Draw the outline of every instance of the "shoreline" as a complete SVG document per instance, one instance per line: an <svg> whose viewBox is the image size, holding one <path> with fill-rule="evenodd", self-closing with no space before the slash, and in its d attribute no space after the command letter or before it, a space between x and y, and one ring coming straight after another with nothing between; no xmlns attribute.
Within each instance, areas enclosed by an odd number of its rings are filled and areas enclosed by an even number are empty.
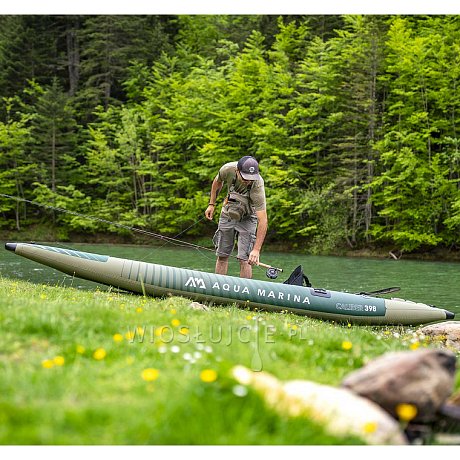
<svg viewBox="0 0 460 460"><path fill-rule="evenodd" d="M264 245L263 251L274 252L297 253L309 255L341 257L405 260L413 260L439 262L460 262L460 250L453 250L446 248L431 248L426 250L409 253L404 253L393 247L383 246L372 246L353 249L342 247L326 252L310 252L306 243L307 249L300 249L296 243L291 244L287 242L267 241ZM32 228L19 231L11 230L0 230L0 241L22 241L67 243L90 244L118 244L140 246L150 246L163 245L164 241L132 234L120 235L116 234L100 233L90 235L79 233L63 234L46 227L37 226ZM211 236L187 237L181 240L190 243L200 245L207 248L211 248Z"/></svg>

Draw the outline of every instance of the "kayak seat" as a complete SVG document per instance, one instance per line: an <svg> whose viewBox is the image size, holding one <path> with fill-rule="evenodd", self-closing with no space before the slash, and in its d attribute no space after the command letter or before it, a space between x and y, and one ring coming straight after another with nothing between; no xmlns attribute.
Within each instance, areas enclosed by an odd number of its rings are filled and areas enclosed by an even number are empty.
<svg viewBox="0 0 460 460"><path fill-rule="evenodd" d="M309 280L307 276L303 273L303 270L301 265L299 265L291 274L287 280L283 282L283 284L287 284L300 286L311 287L312 285Z"/></svg>

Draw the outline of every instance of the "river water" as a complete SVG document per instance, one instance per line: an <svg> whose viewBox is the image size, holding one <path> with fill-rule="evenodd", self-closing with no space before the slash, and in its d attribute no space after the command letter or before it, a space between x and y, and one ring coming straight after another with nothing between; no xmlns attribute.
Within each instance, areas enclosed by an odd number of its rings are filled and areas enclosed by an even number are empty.
<svg viewBox="0 0 460 460"><path fill-rule="evenodd" d="M393 296L434 305L460 314L460 263L404 260L315 256L300 254L272 252L263 252L262 262L283 268L284 272L273 282L283 282L297 266L301 265L314 287L351 292L369 291L396 286L402 288L399 292L391 294ZM215 257L212 251L192 249L174 246L152 247L125 245L51 244L50 245L172 266L214 272ZM4 249L4 243L0 245L0 276L4 278L27 280L36 283L43 283L53 285L72 286L84 289L95 289L98 284L83 280L76 280L60 272L24 258ZM239 270L238 262L231 258L228 275L238 276ZM265 269L254 267L254 279L267 280Z"/></svg>

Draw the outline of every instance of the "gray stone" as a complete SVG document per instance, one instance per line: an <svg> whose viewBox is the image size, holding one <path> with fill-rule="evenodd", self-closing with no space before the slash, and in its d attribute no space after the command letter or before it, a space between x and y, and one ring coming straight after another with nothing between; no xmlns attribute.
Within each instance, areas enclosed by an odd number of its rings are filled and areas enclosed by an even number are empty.
<svg viewBox="0 0 460 460"><path fill-rule="evenodd" d="M425 326L417 330L417 334L433 341L436 341L455 351L460 351L460 321L448 321Z"/></svg>
<svg viewBox="0 0 460 460"><path fill-rule="evenodd" d="M396 418L398 418L397 407L401 404L407 404L416 407L417 412L412 421L425 423L435 419L436 412L453 391L456 362L455 354L447 350L437 349L424 349L415 351L387 353L378 358L371 361L364 367L348 375L342 382L342 386L351 390L357 394L372 400Z"/></svg>
<svg viewBox="0 0 460 460"><path fill-rule="evenodd" d="M205 305L198 302L192 302L187 306L191 309L198 310L209 311L210 309L209 307Z"/></svg>

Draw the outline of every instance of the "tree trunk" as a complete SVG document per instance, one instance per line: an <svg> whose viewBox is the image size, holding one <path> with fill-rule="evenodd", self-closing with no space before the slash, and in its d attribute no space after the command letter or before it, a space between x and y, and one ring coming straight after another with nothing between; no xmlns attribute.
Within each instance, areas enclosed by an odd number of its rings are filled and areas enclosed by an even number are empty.
<svg viewBox="0 0 460 460"><path fill-rule="evenodd" d="M71 19L71 22L69 22L66 32L67 50L68 72L69 76L69 95L74 96L78 89L80 74L80 59L78 39L77 33L78 29L78 19Z"/></svg>

